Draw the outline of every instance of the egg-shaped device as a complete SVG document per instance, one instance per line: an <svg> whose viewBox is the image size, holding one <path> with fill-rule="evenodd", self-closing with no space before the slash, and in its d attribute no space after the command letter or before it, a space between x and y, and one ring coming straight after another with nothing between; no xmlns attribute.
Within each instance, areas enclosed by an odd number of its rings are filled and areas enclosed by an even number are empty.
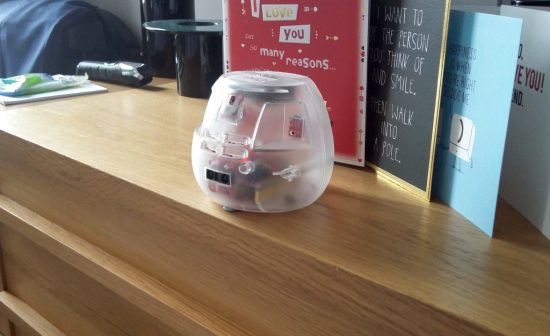
<svg viewBox="0 0 550 336"><path fill-rule="evenodd" d="M262 212L280 212L298 209L309 205L319 198L328 185L332 173L334 161L334 144L329 116L321 95L313 81L307 77L295 74L276 72L243 72L228 72L219 78L213 86L202 124L195 130L192 145L192 163L194 175L201 188L209 197L229 210L240 210Z"/></svg>

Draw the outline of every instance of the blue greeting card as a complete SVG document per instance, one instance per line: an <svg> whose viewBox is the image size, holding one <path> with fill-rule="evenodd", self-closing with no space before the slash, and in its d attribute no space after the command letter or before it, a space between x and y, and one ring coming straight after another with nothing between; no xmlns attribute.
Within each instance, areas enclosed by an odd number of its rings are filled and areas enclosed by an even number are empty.
<svg viewBox="0 0 550 336"><path fill-rule="evenodd" d="M454 208L488 235L492 235L499 187L499 183L519 46L523 20L486 14L456 11L452 11L448 35L445 68L434 173L433 188L433 195Z"/></svg>

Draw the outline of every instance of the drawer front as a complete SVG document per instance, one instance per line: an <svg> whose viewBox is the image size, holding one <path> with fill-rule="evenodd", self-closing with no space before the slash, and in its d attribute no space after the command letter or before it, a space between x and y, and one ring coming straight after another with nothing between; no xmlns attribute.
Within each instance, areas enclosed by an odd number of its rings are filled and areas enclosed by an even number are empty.
<svg viewBox="0 0 550 336"><path fill-rule="evenodd" d="M10 336L14 333L12 331L13 327L11 325L10 327L10 322L6 315L6 313L4 311L0 310L0 335L5 336Z"/></svg>
<svg viewBox="0 0 550 336"><path fill-rule="evenodd" d="M0 223L0 241L3 259L5 288L15 297L24 302L67 335L92 335L96 336L141 335L176 335L174 331L140 309L59 259L52 254ZM28 334L26 329L13 323L13 331L16 336Z"/></svg>
<svg viewBox="0 0 550 336"><path fill-rule="evenodd" d="M0 314L4 322L8 322L4 326L3 335L10 336L16 335L19 336L23 335L42 336L65 336L65 334L39 314L33 309L25 303L5 290L0 292Z"/></svg>

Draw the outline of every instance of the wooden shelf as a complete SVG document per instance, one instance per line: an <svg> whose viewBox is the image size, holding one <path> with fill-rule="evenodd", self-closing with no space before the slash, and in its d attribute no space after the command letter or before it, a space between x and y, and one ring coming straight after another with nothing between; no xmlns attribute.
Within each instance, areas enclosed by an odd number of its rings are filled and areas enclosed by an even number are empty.
<svg viewBox="0 0 550 336"><path fill-rule="evenodd" d="M463 334L546 335L550 329L550 243L503 201L498 205L496 238L490 239L454 211L437 202L426 203L382 179L370 170L336 165L329 188L317 202L304 209L284 214L228 213L209 200L197 187L192 173L190 152L193 129L201 122L206 100L178 97L174 83L158 82L147 89L117 89L109 93L0 110L0 218L2 239L14 235L43 250L147 314L176 333L247 335L330 335ZM10 275L11 256L17 249L5 252L5 289L65 332L63 322L54 323L53 313L47 313L16 281L19 277ZM90 249L100 254L87 254Z"/></svg>

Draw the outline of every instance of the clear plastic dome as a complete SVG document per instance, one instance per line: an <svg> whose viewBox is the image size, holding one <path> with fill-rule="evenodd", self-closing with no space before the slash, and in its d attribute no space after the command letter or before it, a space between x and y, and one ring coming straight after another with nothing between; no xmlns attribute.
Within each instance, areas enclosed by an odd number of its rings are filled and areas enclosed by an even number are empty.
<svg viewBox="0 0 550 336"><path fill-rule="evenodd" d="M327 111L320 93L312 80L307 77L293 74L276 72L230 72L221 76L213 86L202 124L195 130L192 147L192 164L195 177L202 190L213 200L229 209L264 212L280 212L298 209L313 203L327 187L333 170L334 148L332 132Z"/></svg>

